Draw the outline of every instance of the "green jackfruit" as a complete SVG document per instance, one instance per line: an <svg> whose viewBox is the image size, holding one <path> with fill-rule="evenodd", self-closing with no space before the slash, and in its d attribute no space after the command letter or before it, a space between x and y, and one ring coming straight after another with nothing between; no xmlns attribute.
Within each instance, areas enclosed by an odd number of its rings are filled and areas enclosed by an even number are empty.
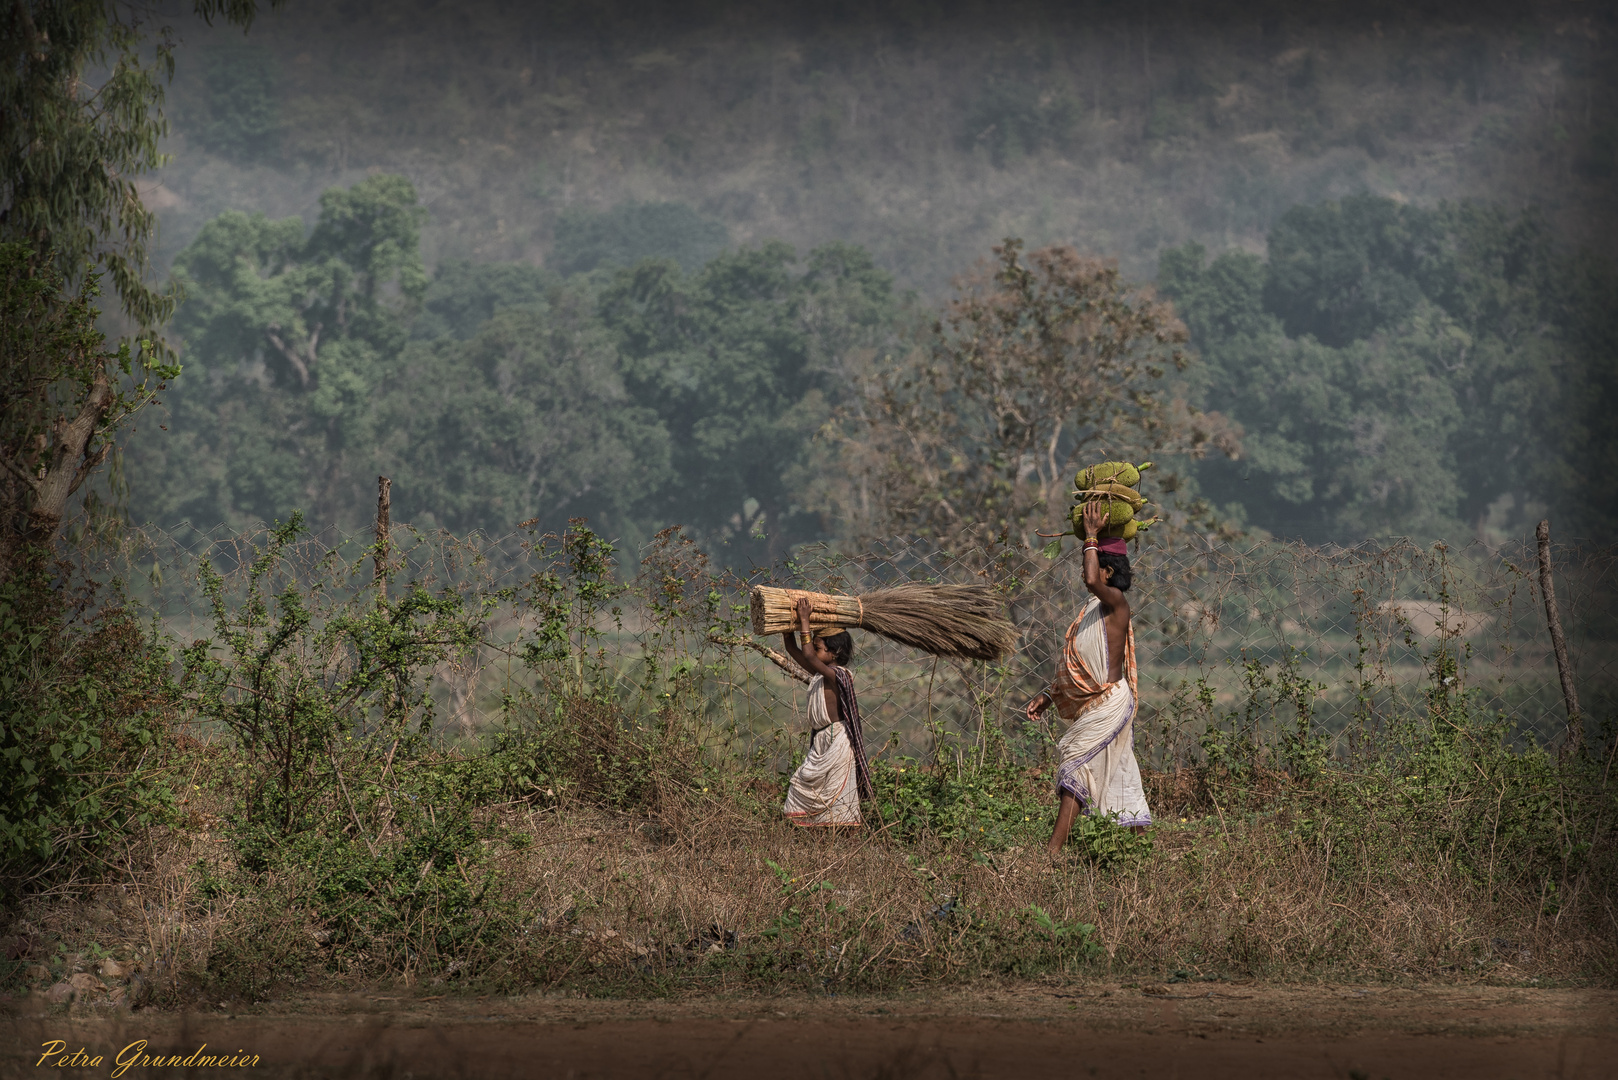
<svg viewBox="0 0 1618 1080"><path fill-rule="evenodd" d="M1120 525L1111 525L1102 529L1097 536L1102 539L1109 539L1114 538L1126 540L1135 539L1138 533L1147 529L1159 519L1155 517L1143 520L1132 519Z"/></svg>
<svg viewBox="0 0 1618 1080"><path fill-rule="evenodd" d="M1125 500L1137 511L1146 503L1144 497L1134 489L1117 483L1102 483L1092 488L1075 492L1075 496L1081 503L1104 497Z"/></svg>
<svg viewBox="0 0 1618 1080"><path fill-rule="evenodd" d="M1133 519L1136 509L1131 503L1121 500L1113 500L1110 504L1109 526L1103 528L1119 526ZM1084 502L1073 506L1070 512L1070 519L1076 535L1083 536L1083 518Z"/></svg>
<svg viewBox="0 0 1618 1080"><path fill-rule="evenodd" d="M1091 488L1101 483L1116 483L1131 487L1137 486L1141 473L1153 467L1153 462L1146 462L1137 466L1126 462L1104 462L1083 469L1075 476L1075 487L1082 490Z"/></svg>

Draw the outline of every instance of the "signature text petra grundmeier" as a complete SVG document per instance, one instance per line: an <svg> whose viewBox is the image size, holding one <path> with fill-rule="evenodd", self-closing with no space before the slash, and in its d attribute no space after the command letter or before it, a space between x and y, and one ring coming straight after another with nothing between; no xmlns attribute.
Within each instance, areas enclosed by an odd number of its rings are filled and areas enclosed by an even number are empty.
<svg viewBox="0 0 1618 1080"><path fill-rule="evenodd" d="M131 1068L249 1068L258 1065L260 1056L240 1050L233 1054L208 1054L206 1043L190 1054L147 1054L148 1040L143 1039L128 1043L113 1059L111 1077L120 1077ZM42 1043L43 1052L36 1062L36 1067L77 1068L99 1068L105 1063L103 1056L90 1054L83 1048L67 1054L67 1044L60 1039Z"/></svg>

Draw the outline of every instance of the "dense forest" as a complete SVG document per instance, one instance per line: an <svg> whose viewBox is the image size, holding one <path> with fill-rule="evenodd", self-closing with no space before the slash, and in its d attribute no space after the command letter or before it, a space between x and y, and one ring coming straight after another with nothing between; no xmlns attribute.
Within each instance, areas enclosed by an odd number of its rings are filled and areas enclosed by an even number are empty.
<svg viewBox="0 0 1618 1080"><path fill-rule="evenodd" d="M935 334L861 247L835 243L801 254L779 241L702 257L707 225L677 205L635 205L576 223L552 251L569 273L517 263L443 262L429 279L418 250L422 211L407 180L382 176L326 194L316 227L230 211L209 223L175 262L188 297L174 326L186 342L187 374L170 395L166 429L146 425L129 450L137 514L166 524L283 520L296 510L353 528L362 524L374 475L394 477L400 513L420 526L502 533L531 518L550 528L585 515L632 543L673 522L760 555L788 543L844 534L824 484L844 463L820 435L838 412L859 411L865 378ZM1567 253L1539 218L1466 203L1425 210L1363 195L1288 211L1269 236L1269 260L1238 250L1212 257L1197 243L1163 252L1157 285L1181 313L1200 356L1184 373L1191 403L1240 425L1242 450L1191 464L1185 494L1202 493L1226 522L1324 542L1397 535L1491 538L1516 533L1552 506L1584 530L1606 527L1615 498L1597 463L1612 461L1612 264Z"/></svg>
<svg viewBox="0 0 1618 1080"><path fill-rule="evenodd" d="M831 244L799 258L782 243L724 253L687 272L671 257L566 276L520 264L443 263L429 282L422 269L417 240L421 212L406 180L383 176L327 195L317 228L236 213L221 215L176 260L189 297L176 324L194 366L171 396L168 432L146 428L130 453L138 507L157 521L229 522L282 519L302 508L315 520L357 526L378 472L394 477L398 514L420 526L503 532L529 518L551 527L585 515L634 540L676 519L715 540L744 536L803 512L791 483L807 443L825 417L835 364L849 341L889 333L899 311L889 280L858 247ZM592 231L583 230L568 259L590 262ZM814 536L819 526L805 523L794 536Z"/></svg>
<svg viewBox="0 0 1618 1080"><path fill-rule="evenodd" d="M1238 517L1276 532L1323 542L1396 534L1490 539L1520 534L1548 510L1591 535L1611 529L1618 490L1602 478L1613 462L1614 352L1618 331L1611 300L1618 290L1611 260L1565 254L1541 218L1471 203L1423 209L1364 196L1287 211L1269 237L1267 260L1236 250L1212 259L1195 243L1163 253L1158 282L1186 318L1204 359L1205 404L1225 411L1247 429L1241 461L1209 460L1198 473L1208 495Z"/></svg>
<svg viewBox="0 0 1618 1080"><path fill-rule="evenodd" d="M862 386L927 343L953 278L973 271L1005 237L1117 259L1127 277L1156 285L1184 317L1196 358L1168 390L1240 432L1240 451L1182 462L1180 496L1229 526L1345 544L1370 535L1502 539L1549 511L1586 534L1613 521L1613 276L1604 241L1613 231L1615 147L1604 15L1594 10L1151 7L891 5L856 11L593 5L586 9L387 9L365 4L267 14L245 37L237 28L189 28L171 98L173 158L147 196L164 221L155 255L187 290L174 325L186 372L128 446L131 516L170 526L283 518L295 508L351 528L364 522L376 473L394 475L400 514L419 525L502 531L523 520L588 516L630 542L678 520L714 540L758 547L847 534L833 426L861 408Z"/></svg>

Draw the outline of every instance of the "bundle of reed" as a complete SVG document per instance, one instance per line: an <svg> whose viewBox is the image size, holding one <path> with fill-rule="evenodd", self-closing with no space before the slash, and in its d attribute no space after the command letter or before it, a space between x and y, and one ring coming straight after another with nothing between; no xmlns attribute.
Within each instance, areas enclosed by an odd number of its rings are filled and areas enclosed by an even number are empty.
<svg viewBox="0 0 1618 1080"><path fill-rule="evenodd" d="M755 634L774 634L798 629L796 606L799 597L809 598L811 630L859 628L938 656L996 661L1012 649L1017 635L994 592L985 585L935 585L911 583L851 597L757 585L751 591L751 615Z"/></svg>

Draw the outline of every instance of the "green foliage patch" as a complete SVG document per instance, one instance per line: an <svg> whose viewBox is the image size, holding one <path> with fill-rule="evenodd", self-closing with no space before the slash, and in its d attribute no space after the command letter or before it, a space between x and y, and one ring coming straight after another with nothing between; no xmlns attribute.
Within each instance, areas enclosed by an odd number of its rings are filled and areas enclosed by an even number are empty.
<svg viewBox="0 0 1618 1080"><path fill-rule="evenodd" d="M132 509L137 518L165 522L284 520L300 509L314 522L353 525L378 472L394 479L394 515L423 527L506 532L529 520L555 531L577 516L633 543L676 521L730 550L731 561L769 555L771 541L819 538L823 525L801 499L810 439L848 389L841 367L848 350L885 340L899 312L889 279L858 246L832 243L801 258L784 243L726 252L724 232L682 207L648 206L563 223L581 253L564 270L600 265L598 272L564 278L554 269L444 262L429 282L418 249L423 210L410 183L385 174L324 195L315 227L230 211L209 222L175 262L189 299L176 320L191 375L170 394L167 430L143 428L131 442Z"/></svg>
<svg viewBox="0 0 1618 1080"><path fill-rule="evenodd" d="M173 706L167 645L152 627L141 625L129 610L95 595L93 587L36 569L0 580L0 891L13 896L27 884L46 881L97 861L152 825L171 822L175 799L166 743Z"/></svg>
<svg viewBox="0 0 1618 1080"><path fill-rule="evenodd" d="M909 756L873 762L872 777L877 790L879 820L905 842L914 843L925 838L947 842L960 842L991 850L1038 842L1048 836L1052 818L1050 792L1031 785L1025 768L1009 760L962 767L952 763L926 765Z"/></svg>
<svg viewBox="0 0 1618 1080"><path fill-rule="evenodd" d="M1612 428L1598 419L1611 410L1610 387L1594 373L1607 368L1613 333L1610 307L1595 299L1612 282L1611 264L1563 245L1542 215L1465 202L1425 208L1364 195L1289 209L1270 232L1267 258L1232 250L1211 260L1196 243L1162 253L1158 281L1185 320L1207 366L1199 372L1207 404L1245 425L1244 452L1238 462L1208 461L1197 470L1202 492L1255 526L1315 542L1353 542L1369 536L1521 535L1548 504L1567 535L1601 535L1612 528L1607 470Z"/></svg>

